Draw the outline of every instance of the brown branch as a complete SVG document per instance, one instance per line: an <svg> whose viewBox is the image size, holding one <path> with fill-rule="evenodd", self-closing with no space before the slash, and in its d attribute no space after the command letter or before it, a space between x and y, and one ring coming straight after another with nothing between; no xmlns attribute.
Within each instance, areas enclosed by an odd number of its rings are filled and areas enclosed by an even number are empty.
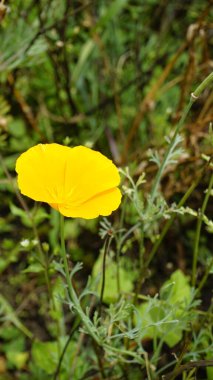
<svg viewBox="0 0 213 380"><path fill-rule="evenodd" d="M212 367L213 365L213 360L201 360L199 361L193 361L182 365L174 371L162 376L162 380L173 380L180 374L185 371L187 371L194 368L205 367Z"/></svg>
<svg viewBox="0 0 213 380"><path fill-rule="evenodd" d="M7 78L7 81L13 95L24 117L24 118L27 122L32 128L34 130L35 130L42 140L45 140L45 138L42 134L37 125L37 121L32 111L32 110L22 95L20 91L15 88L15 78L12 73L10 73Z"/></svg>

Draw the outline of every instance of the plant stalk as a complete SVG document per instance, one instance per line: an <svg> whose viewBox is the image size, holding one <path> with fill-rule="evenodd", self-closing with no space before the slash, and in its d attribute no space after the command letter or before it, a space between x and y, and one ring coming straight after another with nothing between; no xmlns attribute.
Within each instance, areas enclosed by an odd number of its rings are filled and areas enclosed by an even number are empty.
<svg viewBox="0 0 213 380"><path fill-rule="evenodd" d="M176 217L176 216L175 212L165 224L161 232L160 236L156 241L154 244L150 253L147 261L146 262L146 266L147 268L155 255L160 245L169 229L173 222ZM189 197L200 181L202 177L203 173L203 170L202 173L191 185L187 191L183 196L177 206L178 209L183 206Z"/></svg>
<svg viewBox="0 0 213 380"><path fill-rule="evenodd" d="M150 200L151 204L152 204L156 197L159 184L166 165L167 160L174 146L175 141L178 134L185 121L188 114L193 104L198 98L200 95L205 89L205 88L209 86L213 80L213 72L211 73L210 73L208 77L204 79L204 80L196 89L191 95L190 101L189 102L179 122L176 127L175 132L172 139L170 144L164 157L160 167L157 173L152 189L150 197Z"/></svg>
<svg viewBox="0 0 213 380"><path fill-rule="evenodd" d="M106 241L105 239L104 250L103 258L102 269L102 282L101 286L100 301L100 307L99 312L101 316L102 310L103 299L105 286L106 268L106 258L109 252L110 247L112 239L112 236L107 236Z"/></svg>
<svg viewBox="0 0 213 380"><path fill-rule="evenodd" d="M84 325L89 334L94 339L96 343L100 345L100 341L94 330L94 327L88 316L85 314L82 308L78 298L72 285L71 278L70 276L68 262L66 252L64 234L64 217L61 213L60 216L60 227L61 249L61 253L63 261L65 274L68 290L69 297L74 306L76 311Z"/></svg>
<svg viewBox="0 0 213 380"><path fill-rule="evenodd" d="M197 267L198 255L200 236L203 218L211 192L213 185L213 173L210 178L210 180L207 192L206 192L202 206L200 211L198 217L196 232L194 244L193 258L192 271L192 286L195 286L196 280L196 273Z"/></svg>

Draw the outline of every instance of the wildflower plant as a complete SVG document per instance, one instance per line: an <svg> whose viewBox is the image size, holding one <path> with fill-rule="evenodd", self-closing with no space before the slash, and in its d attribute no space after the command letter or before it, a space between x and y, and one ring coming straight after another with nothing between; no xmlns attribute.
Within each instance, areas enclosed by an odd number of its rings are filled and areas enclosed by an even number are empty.
<svg viewBox="0 0 213 380"><path fill-rule="evenodd" d="M51 263L52 267L64 279L64 290L56 292L58 299L69 307L70 313L76 317L70 336L77 332L91 336L96 353L103 351L107 363L115 363L119 368L128 364L136 364L145 371L148 379L158 379L161 373L156 369L160 358L163 344L173 347L188 333L193 322L193 311L198 305L196 285L196 273L201 222L204 222L208 229L212 230L212 223L205 213L207 203L212 193L212 175L200 213L183 206L197 183L192 184L188 191L177 205L168 205L159 189L161 178L167 166L175 163L177 158L182 154L180 131L193 103L213 79L211 73L193 93L172 138L167 138L168 148L162 160L157 153L151 153L151 160L159 166L149 197L144 197L143 190L146 180L144 172L136 182L132 177L128 168L118 170L112 162L100 153L82 146L72 148L56 144L38 144L25 152L17 159L18 186L22 194L36 201L47 203L60 214L60 254ZM162 285L159 295L151 297L141 295L140 288L149 275L149 265L156 253L159 246L177 214L190 214L198 219L197 232L195 242L192 273L192 282L180 271L176 271L167 282ZM82 269L82 264L78 263L70 268L65 240L64 217L94 219L101 215L105 217L100 221L100 235L104 242L98 265L84 290L80 294L74 284L77 273ZM24 249L38 247L52 304L52 312L60 325L60 314L51 290L48 264L43 250L36 236L36 243L27 239L20 242ZM65 343L64 336L58 335L57 344L51 348L56 353L58 349L59 366L53 363L48 368L47 374L55 373L55 380L60 371L60 366L69 351L70 337ZM128 259L123 257L130 239L137 239L139 262L133 278L128 275ZM121 220L114 226L106 217L118 208L121 202L120 173L123 181L123 204ZM124 228L122 221L125 217L125 201L134 209L135 224L129 229ZM153 345L153 355L149 360L145 346L146 339L151 340ZM151 251L146 255L144 239L149 239L152 244ZM202 287L212 268L212 261L210 262L203 279ZM111 297L103 295L105 286L110 287ZM166 221L161 232L158 227L162 218ZM39 362L35 346L33 354L35 362ZM6 306L2 303L1 313L3 318ZM72 356L76 346L70 347L70 356ZM114 264L107 265L108 260ZM206 338L209 342L209 333ZM112 286L113 282L118 286Z"/></svg>

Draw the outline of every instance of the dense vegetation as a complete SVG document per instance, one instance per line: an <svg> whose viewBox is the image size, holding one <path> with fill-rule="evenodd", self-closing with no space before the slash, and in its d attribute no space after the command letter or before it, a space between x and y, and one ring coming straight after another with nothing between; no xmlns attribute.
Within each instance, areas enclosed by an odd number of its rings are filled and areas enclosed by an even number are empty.
<svg viewBox="0 0 213 380"><path fill-rule="evenodd" d="M212 155L213 138L212 125L212 21L213 11L211 1L189 0L184 1L168 0L16 0L0 2L0 288L0 380L50 380L112 379L136 380L213 379L212 296L212 239L213 227L211 198L213 194ZM120 170L123 199L120 208L107 218L100 217L92 220L65 218L66 247L73 287L82 306L83 318L68 295L61 257L59 213L47 204L36 202L20 194L16 181L15 162L20 154L36 144L52 142L69 146L84 145L99 151L113 160ZM90 318L93 334L87 327Z"/></svg>

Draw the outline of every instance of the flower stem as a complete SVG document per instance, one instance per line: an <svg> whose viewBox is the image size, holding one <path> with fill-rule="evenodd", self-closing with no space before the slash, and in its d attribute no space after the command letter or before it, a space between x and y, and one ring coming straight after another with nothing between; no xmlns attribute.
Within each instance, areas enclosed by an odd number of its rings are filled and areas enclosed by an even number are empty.
<svg viewBox="0 0 213 380"><path fill-rule="evenodd" d="M165 155L157 173L152 189L150 199L151 205L155 199L160 181L166 165L167 163L168 158L170 154L173 149L176 139L177 136L188 114L191 107L195 100L194 98L191 98L184 112L183 113L181 118L178 124L177 125L176 129L170 144Z"/></svg>
<svg viewBox="0 0 213 380"><path fill-rule="evenodd" d="M96 343L100 344L100 342L99 338L94 330L95 330L95 328L93 324L90 320L89 318L84 312L81 306L80 302L74 289L72 285L67 258L65 245L64 232L64 216L60 214L60 226L61 248L61 253L63 261L66 280L68 288L68 292L71 303L72 302L77 313L90 336L94 339Z"/></svg>
<svg viewBox="0 0 213 380"><path fill-rule="evenodd" d="M213 267L213 256L207 268L206 269L205 273L204 273L203 277L199 283L199 285L197 289L196 290L196 294L199 294L205 284L208 277Z"/></svg>
<svg viewBox="0 0 213 380"><path fill-rule="evenodd" d="M106 258L109 252L110 247L112 239L112 236L107 236L107 237L104 244L104 252L103 256L102 271L102 281L100 297L100 307L99 312L101 316L103 300L105 286L106 268Z"/></svg>
<svg viewBox="0 0 213 380"><path fill-rule="evenodd" d="M196 89L191 95L193 97L198 98L200 95L205 89L205 88L209 86L213 80L213 72L211 72L204 80Z"/></svg>
<svg viewBox="0 0 213 380"><path fill-rule="evenodd" d="M210 84L213 80L213 71L196 89L191 95L191 97L185 111L184 111L180 120L176 127L175 132L165 155L157 173L152 189L150 197L151 204L152 204L156 197L157 192L160 181L166 165L169 156L174 147L175 142L178 134L185 121L188 114L193 104L198 98L201 93L206 87L210 85Z"/></svg>
<svg viewBox="0 0 213 380"><path fill-rule="evenodd" d="M204 200L200 211L198 217L196 232L194 246L193 256L192 275L192 286L195 286L196 280L196 274L198 257L198 253L200 237L202 222L203 218L211 192L213 185L213 175L212 173L209 184L208 189L204 198Z"/></svg>
<svg viewBox="0 0 213 380"><path fill-rule="evenodd" d="M149 252L149 256L146 262L146 268L147 268L154 257L159 247L165 236L172 224L177 215L175 212L165 224L161 232L160 236L155 242L150 253ZM200 181L202 177L203 173L204 172L202 170L202 174L199 176L197 178L191 185L187 191L181 199L177 206L178 209L183 206L189 197Z"/></svg>

